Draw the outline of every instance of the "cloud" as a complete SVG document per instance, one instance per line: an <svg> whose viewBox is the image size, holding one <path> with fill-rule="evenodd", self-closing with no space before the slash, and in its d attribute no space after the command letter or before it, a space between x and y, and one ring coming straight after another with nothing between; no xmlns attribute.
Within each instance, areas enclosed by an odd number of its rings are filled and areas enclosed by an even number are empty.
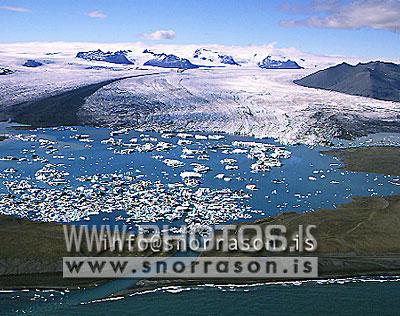
<svg viewBox="0 0 400 316"><path fill-rule="evenodd" d="M0 10L3 10L16 12L23 13L29 12L31 11L27 8L16 6L0 6Z"/></svg>
<svg viewBox="0 0 400 316"><path fill-rule="evenodd" d="M171 30L157 30L157 31L150 33L145 34L141 34L141 37L148 40L161 40L166 39L171 40L177 37L175 31Z"/></svg>
<svg viewBox="0 0 400 316"><path fill-rule="evenodd" d="M342 1L332 0L321 0L310 2L307 7L292 6L287 3L282 7L283 10L294 13L302 13L309 16L303 19L292 19L280 21L280 25L284 27L297 27L302 26L320 28L353 29L367 28L387 30L394 32L400 32L400 1L396 0L383 0L379 1L371 0L359 0L346 3Z"/></svg>
<svg viewBox="0 0 400 316"><path fill-rule="evenodd" d="M107 18L107 15L101 11L99 11L95 10L95 11L88 12L87 15L88 16L92 18L96 18L103 19Z"/></svg>
<svg viewBox="0 0 400 316"><path fill-rule="evenodd" d="M292 3L287 1L283 3L280 7L281 10L284 11L295 14L303 14L319 12L332 12L340 6L340 0L315 0L310 3L306 3L300 2L302 3L295 2L297 3Z"/></svg>

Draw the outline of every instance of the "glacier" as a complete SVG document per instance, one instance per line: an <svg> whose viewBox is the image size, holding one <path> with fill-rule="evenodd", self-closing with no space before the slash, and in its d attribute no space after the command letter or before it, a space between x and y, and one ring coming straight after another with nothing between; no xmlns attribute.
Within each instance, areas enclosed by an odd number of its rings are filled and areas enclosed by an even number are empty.
<svg viewBox="0 0 400 316"><path fill-rule="evenodd" d="M333 138L349 138L379 132L392 132L400 130L400 103L347 95L336 92L308 88L297 85L292 82L319 70L344 62L354 64L368 60L356 57L327 56L305 53L292 48L277 48L274 44L260 46L182 45L150 45L143 43L59 43L28 43L0 44L0 69L13 69L6 76L2 76L0 82L0 119L5 121L13 117L8 114L26 110L26 116L43 113L43 100L64 94L77 95L80 89L91 85L75 107L68 123L98 126L127 127L146 129L170 129L216 131L261 137L272 137L287 145L301 143L310 145L329 144ZM95 52L99 50L109 52L124 52L124 56L135 64L110 63L96 58L76 58L78 52ZM145 63L151 59L158 59L156 55L166 56L173 55L194 65L202 65L197 68L162 68ZM304 69L263 69L258 66L268 55L274 60L290 60L300 64ZM50 60L39 67L22 67L28 57L33 60ZM197 49L208 50L212 57L205 60L195 57ZM240 65L222 63L217 55L227 55Z"/></svg>

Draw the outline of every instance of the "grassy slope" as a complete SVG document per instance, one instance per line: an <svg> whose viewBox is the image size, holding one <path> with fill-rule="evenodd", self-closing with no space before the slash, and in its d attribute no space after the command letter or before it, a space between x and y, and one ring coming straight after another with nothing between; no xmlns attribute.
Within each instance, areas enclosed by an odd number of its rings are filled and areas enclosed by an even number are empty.
<svg viewBox="0 0 400 316"><path fill-rule="evenodd" d="M396 273L400 272L400 195L391 197L358 197L348 204L341 205L335 210L320 210L316 212L300 213L284 213L276 217L260 220L255 222L264 229L266 225L284 225L288 231L286 237L294 235L298 231L299 225L316 225L313 234L318 243L317 252L294 253L291 255L319 256L321 276L367 274L375 274ZM211 251L202 255L207 256L227 255L217 251ZM231 255L238 256L252 256L252 254L237 252L232 252ZM261 251L254 255L261 256L271 256L271 252ZM277 253L284 256L289 253ZM248 233L247 238L254 237Z"/></svg>
<svg viewBox="0 0 400 316"><path fill-rule="evenodd" d="M345 163L344 169L351 171L362 172L366 172L395 175L400 175L400 147L388 146L376 146L372 147L362 147L325 151L322 153L338 157Z"/></svg>
<svg viewBox="0 0 400 316"><path fill-rule="evenodd" d="M54 288L58 287L91 285L100 281L98 280L84 279L62 279L62 258L74 256L134 256L139 254L126 250L121 253L108 251L104 251L100 253L93 252L91 253L85 252L85 246L82 247L83 252L73 253L67 252L65 243L63 226L55 223L39 223L7 216L0 216L0 288L15 287L50 287ZM140 255L147 256L152 254L144 252Z"/></svg>

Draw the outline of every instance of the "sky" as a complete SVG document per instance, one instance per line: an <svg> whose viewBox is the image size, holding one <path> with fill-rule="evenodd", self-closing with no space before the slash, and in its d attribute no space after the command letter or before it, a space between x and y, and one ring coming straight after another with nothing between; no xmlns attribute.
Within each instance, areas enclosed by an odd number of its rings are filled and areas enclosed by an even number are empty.
<svg viewBox="0 0 400 316"><path fill-rule="evenodd" d="M276 42L276 47L294 47L303 51L318 54L372 57L398 58L400 50L400 0L299 0L295 1L259 0L157 0L111 0L0 0L0 43L44 41L95 42L134 42L138 41L157 43L187 44L260 45Z"/></svg>

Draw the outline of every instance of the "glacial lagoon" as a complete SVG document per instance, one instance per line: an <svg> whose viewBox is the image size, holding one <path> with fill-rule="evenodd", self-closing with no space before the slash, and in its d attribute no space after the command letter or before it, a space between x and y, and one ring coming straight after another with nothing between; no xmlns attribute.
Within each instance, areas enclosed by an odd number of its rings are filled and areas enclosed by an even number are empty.
<svg viewBox="0 0 400 316"><path fill-rule="evenodd" d="M322 208L332 209L341 203L350 202L353 196L391 195L400 193L400 177L387 175L349 172L341 168L341 163L337 158L323 154L325 147L286 146L269 139L257 139L235 135L167 132L162 133L85 127L63 127L32 130L2 130L10 137L0 143L0 214L28 218L34 221L86 224L126 224L133 230L138 224L152 223L176 225L217 224L252 220L288 211L307 212Z"/></svg>

